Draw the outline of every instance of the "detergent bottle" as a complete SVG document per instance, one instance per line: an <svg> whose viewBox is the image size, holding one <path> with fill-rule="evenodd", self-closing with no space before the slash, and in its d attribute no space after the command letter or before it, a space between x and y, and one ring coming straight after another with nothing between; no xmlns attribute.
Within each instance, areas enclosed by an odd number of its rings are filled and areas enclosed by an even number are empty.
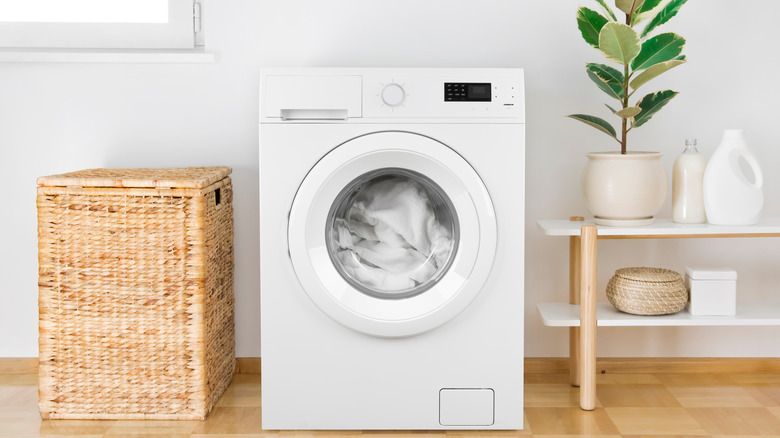
<svg viewBox="0 0 780 438"><path fill-rule="evenodd" d="M703 195L703 177L707 163L707 158L697 150L697 139L690 138L685 140L685 149L677 158L674 163L673 170L672 215L674 223L686 223L690 224L705 223L706 219Z"/></svg>
<svg viewBox="0 0 780 438"><path fill-rule="evenodd" d="M703 186L704 202L707 219L709 223L717 225L750 225L758 222L763 205L763 177L757 160L747 146L743 129L727 129L724 133L720 144L711 157L704 173ZM745 173L749 170L752 175Z"/></svg>

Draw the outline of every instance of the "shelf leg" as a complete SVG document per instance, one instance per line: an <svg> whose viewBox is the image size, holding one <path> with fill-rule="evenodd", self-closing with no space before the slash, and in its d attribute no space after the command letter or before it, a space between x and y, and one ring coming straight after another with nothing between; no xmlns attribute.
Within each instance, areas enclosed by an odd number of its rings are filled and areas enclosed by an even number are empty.
<svg viewBox="0 0 780 438"><path fill-rule="evenodd" d="M580 236L570 236L569 259L569 303L576 305L580 304L580 284L581 280L580 271L580 252L581 240ZM570 379L570 384L576 387L580 386L580 327L569 327L569 334Z"/></svg>
<svg viewBox="0 0 780 438"><path fill-rule="evenodd" d="M597 324L596 311L597 237L598 232L596 225L584 225L581 229L580 256L580 273L581 277L580 290L581 297L580 334L580 405L583 410L591 410L595 409L596 389L596 330Z"/></svg>

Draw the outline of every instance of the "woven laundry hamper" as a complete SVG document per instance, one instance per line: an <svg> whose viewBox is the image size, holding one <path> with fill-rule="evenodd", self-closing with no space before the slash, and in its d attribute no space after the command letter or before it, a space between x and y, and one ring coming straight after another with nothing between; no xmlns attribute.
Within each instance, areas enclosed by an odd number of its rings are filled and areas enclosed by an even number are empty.
<svg viewBox="0 0 780 438"><path fill-rule="evenodd" d="M37 195L39 253L39 407L42 418L59 419L204 419L229 384L235 369L233 271L233 228L231 168L225 167L153 169L94 169L38 178Z"/></svg>
<svg viewBox="0 0 780 438"><path fill-rule="evenodd" d="M642 315L661 315L677 313L683 309L688 299L688 290L680 274L674 271L661 268L631 267L618 269L608 283L606 292L608 300L620 311L631 314Z"/></svg>

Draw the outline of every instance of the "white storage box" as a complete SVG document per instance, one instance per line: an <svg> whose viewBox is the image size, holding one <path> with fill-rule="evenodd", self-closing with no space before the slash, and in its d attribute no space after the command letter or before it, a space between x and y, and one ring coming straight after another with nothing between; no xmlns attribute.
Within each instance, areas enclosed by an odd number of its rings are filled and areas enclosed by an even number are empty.
<svg viewBox="0 0 780 438"><path fill-rule="evenodd" d="M686 267L685 281L689 291L689 300L687 307L691 315L736 315L736 288L737 272L731 269L715 269Z"/></svg>

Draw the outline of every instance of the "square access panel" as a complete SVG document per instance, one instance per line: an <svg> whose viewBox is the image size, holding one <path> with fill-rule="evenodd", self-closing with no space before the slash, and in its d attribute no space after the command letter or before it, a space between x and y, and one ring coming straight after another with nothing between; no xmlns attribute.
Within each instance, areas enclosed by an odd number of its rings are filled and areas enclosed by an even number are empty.
<svg viewBox="0 0 780 438"><path fill-rule="evenodd" d="M487 388L464 388L460 389L440 389L440 424L443 426L491 426L494 422L494 393L493 389Z"/></svg>

